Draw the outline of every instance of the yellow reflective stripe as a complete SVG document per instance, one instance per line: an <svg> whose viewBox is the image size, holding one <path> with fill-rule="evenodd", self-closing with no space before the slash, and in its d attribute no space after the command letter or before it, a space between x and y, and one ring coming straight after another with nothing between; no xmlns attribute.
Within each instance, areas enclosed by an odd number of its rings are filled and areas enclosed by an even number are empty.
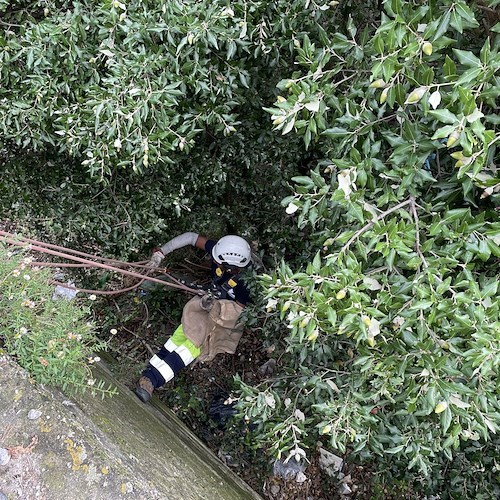
<svg viewBox="0 0 500 500"><path fill-rule="evenodd" d="M183 343L187 340L187 338L184 332L182 325L179 325L177 329L174 332L170 339L175 346L177 347L184 344ZM169 350L176 350L174 349L170 349L166 348Z"/></svg>

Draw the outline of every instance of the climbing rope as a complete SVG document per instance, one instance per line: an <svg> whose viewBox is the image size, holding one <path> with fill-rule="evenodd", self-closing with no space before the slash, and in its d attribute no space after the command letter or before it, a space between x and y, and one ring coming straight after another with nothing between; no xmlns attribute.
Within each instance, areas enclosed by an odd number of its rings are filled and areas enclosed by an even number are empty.
<svg viewBox="0 0 500 500"><path fill-rule="evenodd" d="M0 231L0 240L9 245L26 248L30 250L62 258L73 262L63 263L36 261L31 262L30 266L47 267L90 268L104 269L140 280L132 286L111 291L83 289L67 284L56 281L50 281L55 285L85 293L105 295L118 295L136 289L144 282L148 281L198 295L202 292L185 285L168 273L160 271L163 279L156 278L149 275L153 270L146 266L147 261L133 262L124 262L114 259L110 259L51 244L9 233L5 231ZM134 268L133 272L123 267Z"/></svg>

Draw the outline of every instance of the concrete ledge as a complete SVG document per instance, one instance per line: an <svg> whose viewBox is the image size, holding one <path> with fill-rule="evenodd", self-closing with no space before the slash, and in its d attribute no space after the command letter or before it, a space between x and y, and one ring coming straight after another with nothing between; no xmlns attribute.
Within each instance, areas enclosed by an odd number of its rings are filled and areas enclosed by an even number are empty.
<svg viewBox="0 0 500 500"><path fill-rule="evenodd" d="M258 495L228 468L165 407L157 402L153 405L143 405L131 391L117 382L103 363L96 366L94 377L118 387L118 395L103 400L89 394L69 399L58 391L37 385L30 380L27 373L4 354L0 359L0 447L8 448L12 457L6 465L0 466L0 491L9 498L64 500L75 498L113 500L123 498L148 499L218 500L259 499ZM31 409L42 413L35 419L27 418Z"/></svg>

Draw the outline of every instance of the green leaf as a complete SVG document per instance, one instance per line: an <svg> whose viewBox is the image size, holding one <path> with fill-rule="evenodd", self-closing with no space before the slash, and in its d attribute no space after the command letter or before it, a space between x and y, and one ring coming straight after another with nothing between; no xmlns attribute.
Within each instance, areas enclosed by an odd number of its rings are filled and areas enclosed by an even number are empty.
<svg viewBox="0 0 500 500"><path fill-rule="evenodd" d="M209 43L217 50L218 50L218 43L216 37L209 31L207 31L207 38Z"/></svg>
<svg viewBox="0 0 500 500"><path fill-rule="evenodd" d="M458 80L457 79L456 85L470 84L470 83L475 81L482 73L483 72L482 68L478 67L476 67L468 70L462 74Z"/></svg>
<svg viewBox="0 0 500 500"><path fill-rule="evenodd" d="M332 328L333 327L336 325L337 319L337 314L335 310L331 307L330 306L327 310L327 315L328 319L331 324Z"/></svg>
<svg viewBox="0 0 500 500"><path fill-rule="evenodd" d="M454 28L461 34L463 33L464 23L462 18L458 12L454 8L451 13L451 17L450 22L451 26Z"/></svg>
<svg viewBox="0 0 500 500"><path fill-rule="evenodd" d="M321 256L320 252L317 252L314 258L312 263L314 271L317 273L321 268Z"/></svg>
<svg viewBox="0 0 500 500"><path fill-rule="evenodd" d="M486 65L490 62L491 50L490 42L490 38L487 38L480 52L480 59L483 64Z"/></svg>
<svg viewBox="0 0 500 500"><path fill-rule="evenodd" d="M443 75L446 77L452 77L457 75L457 71L455 62L447 55L446 54L445 61L445 62L443 66Z"/></svg>
<svg viewBox="0 0 500 500"><path fill-rule="evenodd" d="M347 136L351 134L352 133L343 128L335 127L324 130L321 134L321 135L325 135L328 137L334 138L339 137L343 137Z"/></svg>
<svg viewBox="0 0 500 500"><path fill-rule="evenodd" d="M447 211L444 215L442 222L445 223L449 223L453 221L460 220L458 219L465 220L470 219L471 213L469 208L461 208L457 209L451 209Z"/></svg>
<svg viewBox="0 0 500 500"><path fill-rule="evenodd" d="M478 247L478 255L480 259L484 262L485 262L490 258L491 254L491 253L487 240L481 240Z"/></svg>
<svg viewBox="0 0 500 500"><path fill-rule="evenodd" d="M425 69L422 75L421 82L424 85L429 85L433 82L434 78L434 70L430 67Z"/></svg>
<svg viewBox="0 0 500 500"><path fill-rule="evenodd" d="M390 454L395 454L400 452L407 446L405 445L400 445L392 448L388 448L384 449L384 452Z"/></svg>
<svg viewBox="0 0 500 500"><path fill-rule="evenodd" d="M410 308L410 310L425 310L430 308L434 303L434 301L430 300L422 300L424 301L420 301L414 302Z"/></svg>
<svg viewBox="0 0 500 500"><path fill-rule="evenodd" d="M232 40L230 41L229 42L227 47L226 58L231 60L236 53L237 48L236 43Z"/></svg>
<svg viewBox="0 0 500 500"><path fill-rule="evenodd" d="M384 52L384 46L385 46L383 37L380 35L376 35L373 40L374 47L375 49L378 54L383 54Z"/></svg>
<svg viewBox="0 0 500 500"><path fill-rule="evenodd" d="M483 298L488 297L492 297L496 295L498 288L499 284L498 281L494 281L485 286L481 291L481 295Z"/></svg>
<svg viewBox="0 0 500 500"><path fill-rule="evenodd" d="M482 65L480 59L474 55L471 51L467 51L458 49L453 49L453 51L457 57L460 63L466 66L473 67L481 67Z"/></svg>
<svg viewBox="0 0 500 500"><path fill-rule="evenodd" d="M362 223L364 223L365 219L364 218L364 214L362 208L356 203L350 203L347 212Z"/></svg>
<svg viewBox="0 0 500 500"><path fill-rule="evenodd" d="M443 436L445 436L448 430L452 420L452 412L449 406L441 413L441 427Z"/></svg>
<svg viewBox="0 0 500 500"><path fill-rule="evenodd" d="M348 40L346 36L340 33L335 33L332 38L331 44L330 46L333 50L337 50L346 51L352 48L352 43Z"/></svg>
<svg viewBox="0 0 500 500"><path fill-rule="evenodd" d="M440 18L439 24L436 30L432 39L432 41L435 41L440 39L443 34L447 31L450 23L451 15L450 11L448 9L445 14Z"/></svg>
<svg viewBox="0 0 500 500"><path fill-rule="evenodd" d="M291 178L292 181L297 184L310 188L314 187L314 183L312 179L310 177L306 176L296 176Z"/></svg>
<svg viewBox="0 0 500 500"><path fill-rule="evenodd" d="M413 333L410 330L406 329L402 332L404 342L410 346L412 346L416 344L418 340L417 339Z"/></svg>
<svg viewBox="0 0 500 500"><path fill-rule="evenodd" d="M312 128L308 127L305 132L304 135L304 141L306 150L308 150L310 144L312 133L311 134L311 129Z"/></svg>
<svg viewBox="0 0 500 500"><path fill-rule="evenodd" d="M474 96L471 90L467 88L462 87L458 87L460 101L463 106L462 112L464 115L468 115L472 113L476 109L476 101Z"/></svg>
<svg viewBox="0 0 500 500"><path fill-rule="evenodd" d="M458 123L459 121L456 115L452 113L447 109L438 109L434 110L430 110L428 113L435 118L441 122L445 123L454 124Z"/></svg>
<svg viewBox="0 0 500 500"><path fill-rule="evenodd" d="M246 76L243 72L240 72L238 76L239 76L240 81L243 86L243 87L248 88L250 88L249 87Z"/></svg>
<svg viewBox="0 0 500 500"><path fill-rule="evenodd" d="M479 26L479 24L475 18L474 13L466 3L462 1L455 3L455 9L458 15L462 18L464 26L468 28L475 28Z"/></svg>

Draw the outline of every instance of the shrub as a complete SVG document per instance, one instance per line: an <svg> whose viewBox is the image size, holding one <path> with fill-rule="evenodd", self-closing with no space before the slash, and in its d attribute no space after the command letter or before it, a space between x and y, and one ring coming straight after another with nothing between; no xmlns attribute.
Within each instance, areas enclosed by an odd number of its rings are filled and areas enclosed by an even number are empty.
<svg viewBox="0 0 500 500"><path fill-rule="evenodd" d="M329 7L327 1L312 2L308 9L303 9L303 1L253 2L236 2L229 6L225 0L210 1L164 2L132 0L128 2L104 1L34 2L2 0L0 6L4 22L0 54L0 128L2 142L12 148L35 151L45 151L53 147L61 154L73 156L97 178L106 179L117 166L139 172L154 164L165 170L195 148L197 136L205 129L222 136L234 135L252 110L260 108L261 100L272 88L268 83L288 60L296 33L304 30L315 31L316 22Z"/></svg>
<svg viewBox="0 0 500 500"><path fill-rule="evenodd" d="M324 32L321 37L300 36L296 51L297 70L278 83L281 94L269 112L275 128L286 136L295 133L304 139L304 145L323 152L323 159L306 175L294 177L295 193L282 201L286 211L301 228L310 230L309 242L317 248L301 266L284 263L261 280L267 293L267 310L287 326L278 334L268 331L283 351L280 357L283 373L256 388L243 385L240 406L248 418L258 425L257 439L278 456L304 458L318 439L331 448L358 458L375 460L382 467L391 462L429 475L433 466L441 468L443 456L449 461L471 440L485 444L499 428L500 420L497 375L500 359L498 269L500 223L494 207L500 185L494 159L499 138L494 110L500 64L496 34L499 24L479 30L480 8L476 13L463 1L418 2L387 0L376 26L357 26L351 19L337 32Z"/></svg>
<svg viewBox="0 0 500 500"><path fill-rule="evenodd" d="M89 366L99 359L92 353L106 349L106 342L97 339L93 331L93 325L87 321L89 310L81 304L67 300L53 300L54 286L50 284L51 276L50 272L42 268L31 266L33 259L28 250L12 251L1 244L0 252L0 336L8 353L14 356L20 365L28 371L37 382L83 392L88 388L93 393L112 394L115 390L110 387L104 388L104 382L96 383Z"/></svg>

